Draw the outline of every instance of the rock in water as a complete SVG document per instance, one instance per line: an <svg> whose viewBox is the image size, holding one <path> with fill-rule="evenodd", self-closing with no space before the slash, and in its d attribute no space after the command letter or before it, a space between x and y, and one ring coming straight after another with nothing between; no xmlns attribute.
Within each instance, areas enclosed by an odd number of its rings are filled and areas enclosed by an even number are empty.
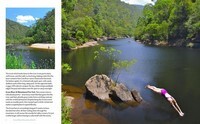
<svg viewBox="0 0 200 124"><path fill-rule="evenodd" d="M87 81L85 85L86 87L86 91L93 95L94 96L101 100L106 101L110 99L109 95L110 91L110 88L113 84L114 86L114 84L113 80L112 80L105 75L96 75L92 77L88 80Z"/></svg>
<svg viewBox="0 0 200 124"><path fill-rule="evenodd" d="M140 103L140 101L141 103L143 99L142 98L139 92L133 89L131 92L132 95L136 101Z"/></svg>
<svg viewBox="0 0 200 124"><path fill-rule="evenodd" d="M128 89L124 84L120 83L121 84L116 84L116 86L111 88L110 91L111 89L111 96L114 95L116 95L113 97L118 98L122 101L125 102L135 102L135 101L131 93Z"/></svg>
<svg viewBox="0 0 200 124"><path fill-rule="evenodd" d="M111 100L115 102L115 101L120 102L131 103L140 102L142 101L142 97L140 95L136 90L130 91L124 84L120 83L121 84L116 83L111 79L105 75L103 74L101 75L95 75L86 81L88 82L85 83L86 89L86 93L87 95L91 95L103 101L109 101Z"/></svg>

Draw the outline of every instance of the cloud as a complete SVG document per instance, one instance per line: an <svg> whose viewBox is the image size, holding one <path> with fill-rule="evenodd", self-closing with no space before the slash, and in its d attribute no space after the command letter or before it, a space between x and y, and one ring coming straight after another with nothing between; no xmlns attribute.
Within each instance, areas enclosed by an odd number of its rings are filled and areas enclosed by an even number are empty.
<svg viewBox="0 0 200 124"><path fill-rule="evenodd" d="M38 20L40 18L35 17L35 19L33 16L29 15L19 15L16 17L17 21L17 22L22 23L26 23Z"/></svg>
<svg viewBox="0 0 200 124"><path fill-rule="evenodd" d="M36 16L35 20L39 20L41 18L37 18Z"/></svg>
<svg viewBox="0 0 200 124"><path fill-rule="evenodd" d="M148 3L150 3L154 4L155 3L151 0L120 0L125 2L131 4L144 5Z"/></svg>

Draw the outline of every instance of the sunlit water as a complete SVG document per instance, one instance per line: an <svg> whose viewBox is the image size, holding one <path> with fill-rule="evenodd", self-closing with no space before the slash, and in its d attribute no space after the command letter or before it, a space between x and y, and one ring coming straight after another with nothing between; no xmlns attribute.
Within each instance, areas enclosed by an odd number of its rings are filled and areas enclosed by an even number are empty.
<svg viewBox="0 0 200 124"><path fill-rule="evenodd" d="M198 49L179 48L159 47L146 46L138 43L130 39L122 39L120 40L101 42L101 46L112 47L123 52L118 59L123 60L127 60L136 59L137 61L134 65L130 67L128 71L123 70L119 77L119 81L125 84L130 89L134 88L140 92L144 100L143 103L135 107L131 107L120 109L114 107L98 101L92 101L85 99L84 94L75 101L75 107L72 113L72 118L74 123L81 124L134 124L190 124L200 124L199 112L200 108L200 93L199 89L200 85L200 50ZM94 60L94 51L99 49L100 45L95 47L79 49L68 53L63 53L63 62L69 63L72 67L72 71L68 74L62 74L62 84L71 85L78 87L83 87L87 79L96 74L99 73L111 74L111 67L108 58L103 58L99 61ZM180 117L177 113L163 97L143 87L148 84L166 88L171 95L175 98L185 114L185 117Z"/></svg>
<svg viewBox="0 0 200 124"><path fill-rule="evenodd" d="M37 69L54 69L55 67L55 51L49 50L45 50L29 48L30 47L22 45L18 45L16 46L11 46L7 47L7 53L9 53L13 55L13 54L17 56L22 55L23 59L26 64L30 66L32 61L35 63Z"/></svg>

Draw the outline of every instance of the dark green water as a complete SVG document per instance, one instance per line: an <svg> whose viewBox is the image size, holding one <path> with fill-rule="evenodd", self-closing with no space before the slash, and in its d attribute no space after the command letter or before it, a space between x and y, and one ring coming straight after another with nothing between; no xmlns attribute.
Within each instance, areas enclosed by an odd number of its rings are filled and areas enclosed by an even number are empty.
<svg viewBox="0 0 200 124"><path fill-rule="evenodd" d="M29 47L22 45L18 45L16 46L10 46L6 48L7 52L8 53L9 53L13 54L17 56L22 55L23 59L26 64L26 65L30 65L33 60L35 64L37 69L54 69L55 67L55 51L38 49L29 48Z"/></svg>
<svg viewBox="0 0 200 124"><path fill-rule="evenodd" d="M199 112L200 108L200 93L199 89L200 85L200 50L198 49L177 48L159 47L146 46L141 44L137 43L130 39L124 39L120 40L102 42L101 46L112 47L122 51L122 53L118 59L125 60L137 59L136 64L130 67L128 72L123 70L119 78L119 81L124 83L128 87L131 89L134 88L139 91L144 99L143 103L136 107L131 107L124 109L120 110L108 105L103 105L103 103L98 103L94 108L88 107L85 103L81 107L85 109L81 112L84 114L79 114L79 117L72 117L77 120L82 117L88 117L93 118L92 116L90 117L89 114L97 115L103 117L103 119L100 119L99 122L94 121L95 124L99 123L103 124L105 121L100 121L104 120L111 124L184 124L200 124ZM71 65L73 70L67 75L63 75L62 79L62 83L78 87L82 87L88 78L92 76L97 73L104 73L109 75L111 71L111 66L109 60L106 58L102 58L101 61L94 61L94 55L93 53L99 46L96 47L79 49L68 53L63 53L63 62L67 62ZM151 91L144 88L144 86L148 84L154 85L158 87L162 87L166 88L171 95L176 99L181 108L185 114L185 117L180 117L177 113L162 96L156 94ZM84 119L85 123L93 123L88 118ZM84 96L82 102L85 102Z"/></svg>

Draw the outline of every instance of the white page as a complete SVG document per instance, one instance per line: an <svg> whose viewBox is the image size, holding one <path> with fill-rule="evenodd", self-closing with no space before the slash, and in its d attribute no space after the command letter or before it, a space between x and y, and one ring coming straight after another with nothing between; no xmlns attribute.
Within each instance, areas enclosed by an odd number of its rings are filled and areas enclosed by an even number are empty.
<svg viewBox="0 0 200 124"><path fill-rule="evenodd" d="M61 1L59 0L5 0L1 0L0 3L0 16L1 14L0 21L1 26L0 35L0 54L1 58L0 65L0 81L1 85L0 90L0 96L1 100L0 105L1 110L0 117L0 123L3 124L39 124L44 123L53 124L57 124L61 123ZM55 69L6 69L6 37L6 8L55 8ZM52 75L52 82L53 86L51 91L52 95L52 100L53 102L49 104L42 103L38 104L36 102L36 107L47 107L50 109L46 110L54 113L50 115L52 116L44 117L35 117L37 116L31 117L7 117L6 114L6 82L6 74L8 77L8 74L12 74L15 73L33 74L42 73L47 73ZM30 90L31 93L34 90Z"/></svg>

